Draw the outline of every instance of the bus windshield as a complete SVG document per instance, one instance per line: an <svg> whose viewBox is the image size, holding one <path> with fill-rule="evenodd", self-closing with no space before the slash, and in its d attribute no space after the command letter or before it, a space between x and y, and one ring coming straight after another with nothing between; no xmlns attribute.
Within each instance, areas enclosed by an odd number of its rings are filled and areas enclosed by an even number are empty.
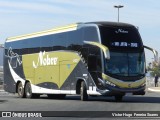
<svg viewBox="0 0 160 120"><path fill-rule="evenodd" d="M144 55L143 51L142 53L125 53L115 52L111 52L110 55L110 60L106 60L106 66L105 64L106 71L107 73L120 76L135 76L144 75L145 73L145 66Z"/></svg>

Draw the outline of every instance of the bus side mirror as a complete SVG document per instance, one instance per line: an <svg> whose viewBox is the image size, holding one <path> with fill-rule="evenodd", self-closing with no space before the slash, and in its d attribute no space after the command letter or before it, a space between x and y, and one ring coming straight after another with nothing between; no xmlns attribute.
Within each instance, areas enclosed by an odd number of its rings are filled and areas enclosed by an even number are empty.
<svg viewBox="0 0 160 120"><path fill-rule="evenodd" d="M88 44L99 47L103 52L104 53L104 57L109 60L110 59L110 55L109 48L106 46L102 44L101 43L88 41L84 41L84 43Z"/></svg>
<svg viewBox="0 0 160 120"><path fill-rule="evenodd" d="M109 50L106 50L106 54L104 51L104 54L105 58L109 60L110 58L110 54Z"/></svg>
<svg viewBox="0 0 160 120"><path fill-rule="evenodd" d="M158 64L158 52L154 49L147 46L145 46L143 47L153 52L154 56L155 63L156 61Z"/></svg>

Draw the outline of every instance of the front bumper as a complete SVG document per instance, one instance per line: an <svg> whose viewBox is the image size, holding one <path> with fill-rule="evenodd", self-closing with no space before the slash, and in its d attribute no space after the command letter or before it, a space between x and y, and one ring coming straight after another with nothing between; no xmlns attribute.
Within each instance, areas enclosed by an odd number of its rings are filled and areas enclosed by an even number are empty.
<svg viewBox="0 0 160 120"><path fill-rule="evenodd" d="M134 95L144 95L145 93L145 91L146 85L138 87L139 88L123 88L113 87L108 85L104 86L107 88L104 90L97 89L98 92L102 95L112 96L117 95L125 95L127 93L132 93Z"/></svg>

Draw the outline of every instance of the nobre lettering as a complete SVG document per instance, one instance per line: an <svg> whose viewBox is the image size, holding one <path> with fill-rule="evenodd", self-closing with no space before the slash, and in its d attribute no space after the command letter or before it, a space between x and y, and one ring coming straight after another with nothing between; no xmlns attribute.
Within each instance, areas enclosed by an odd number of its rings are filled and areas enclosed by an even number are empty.
<svg viewBox="0 0 160 120"><path fill-rule="evenodd" d="M129 32L122 29L117 29L119 30L115 31L117 34L120 33L127 33Z"/></svg>
<svg viewBox="0 0 160 120"><path fill-rule="evenodd" d="M45 66L52 65L56 65L58 60L58 57L50 57L48 53L47 55L45 51L43 52L40 51L37 62L36 64L34 60L33 63L33 67L36 68L39 66Z"/></svg>

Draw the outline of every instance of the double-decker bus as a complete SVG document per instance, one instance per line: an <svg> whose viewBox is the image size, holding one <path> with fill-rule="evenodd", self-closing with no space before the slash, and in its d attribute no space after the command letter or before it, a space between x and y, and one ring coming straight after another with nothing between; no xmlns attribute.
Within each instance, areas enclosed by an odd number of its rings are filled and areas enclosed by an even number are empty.
<svg viewBox="0 0 160 120"><path fill-rule="evenodd" d="M158 55L156 51L146 46L144 46L137 28L131 24L115 22L89 22L87 23L78 23L43 31L19 36L11 37L6 40L4 48L4 87L5 91L13 93L18 93L18 96L22 98L33 98L38 97L42 94L46 94L51 98L64 98L68 94L79 94L83 101L87 100L89 95L94 96L102 95L105 96L115 96L116 101L120 101L126 93L131 93L134 95L144 95L146 86L145 69L145 57L144 48L152 50L155 56Z"/></svg>

